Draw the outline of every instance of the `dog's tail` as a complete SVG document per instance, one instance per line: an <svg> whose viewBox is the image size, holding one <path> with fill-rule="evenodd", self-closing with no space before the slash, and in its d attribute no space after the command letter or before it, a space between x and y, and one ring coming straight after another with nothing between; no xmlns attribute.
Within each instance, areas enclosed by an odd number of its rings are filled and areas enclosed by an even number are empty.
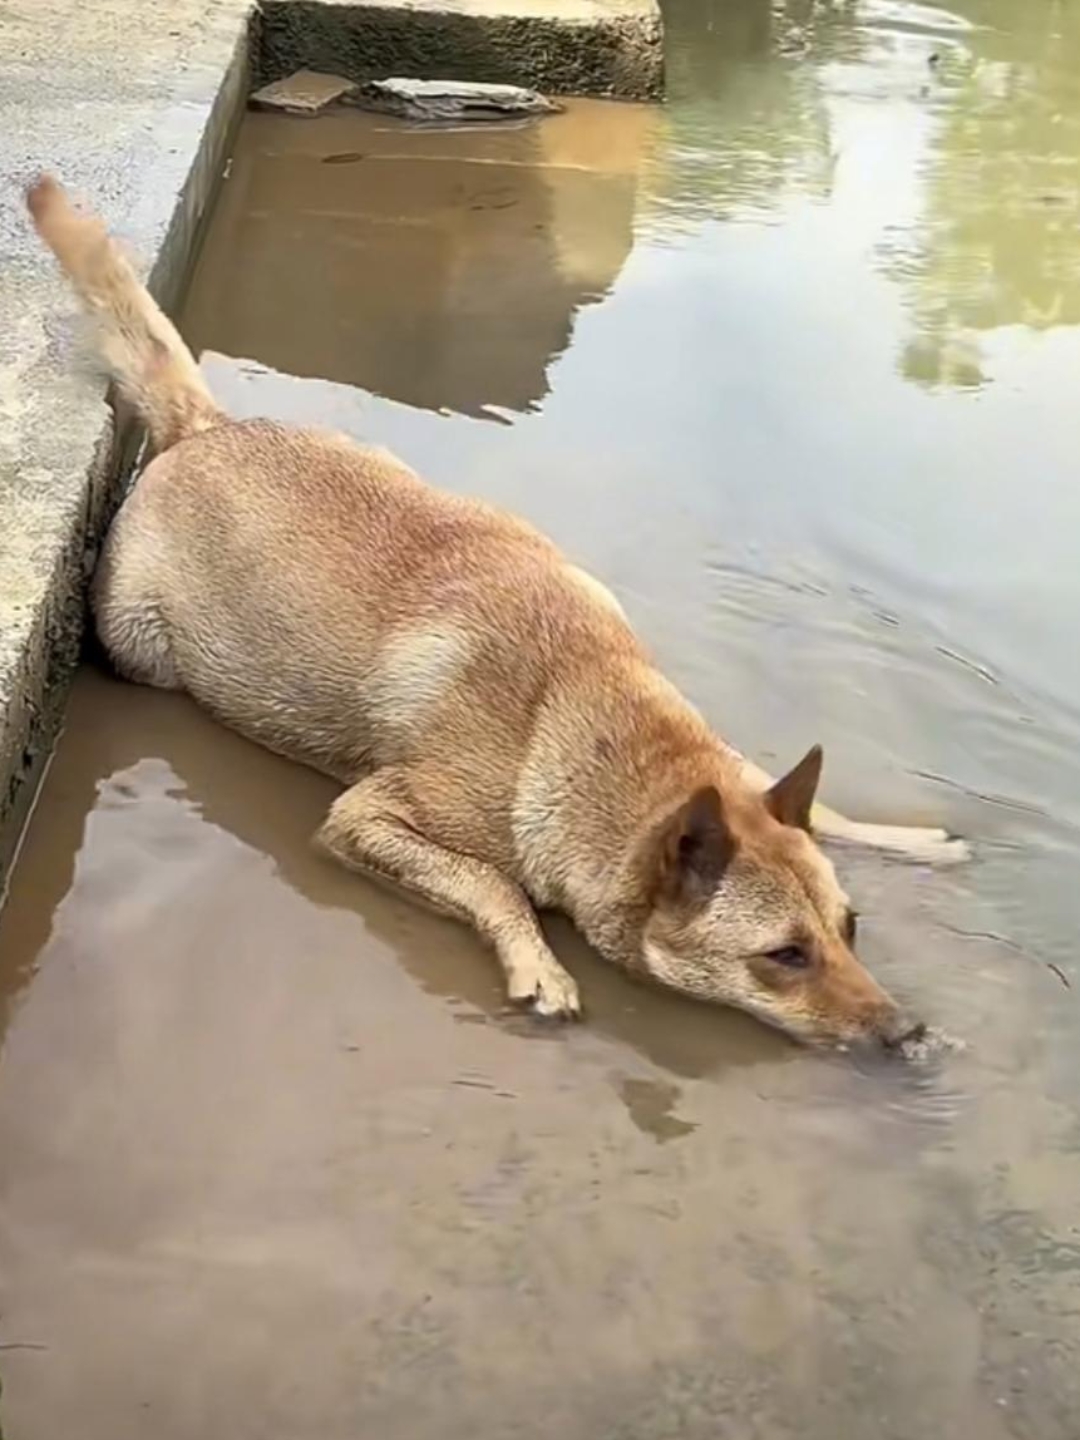
<svg viewBox="0 0 1080 1440"><path fill-rule="evenodd" d="M210 395L192 355L173 326L138 279L133 268L99 219L77 212L61 185L51 176L42 176L27 189L27 205L39 234L54 253L88 310L100 319L100 350L123 394L134 404L148 427L154 448L160 452L186 437L221 423L222 413Z"/></svg>

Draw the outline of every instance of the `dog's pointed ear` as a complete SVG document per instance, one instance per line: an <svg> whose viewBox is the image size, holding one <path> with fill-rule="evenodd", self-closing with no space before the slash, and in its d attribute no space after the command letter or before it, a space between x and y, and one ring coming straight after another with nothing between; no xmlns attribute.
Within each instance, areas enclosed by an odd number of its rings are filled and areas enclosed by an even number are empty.
<svg viewBox="0 0 1080 1440"><path fill-rule="evenodd" d="M814 745L791 771L773 784L764 797L766 807L776 820L785 825L811 832L811 813L823 766L823 751L821 745Z"/></svg>
<svg viewBox="0 0 1080 1440"><path fill-rule="evenodd" d="M658 896L670 900L687 900L704 897L715 888L735 851L736 841L727 824L719 791L712 785L699 789L666 820L660 828L656 853L656 888Z"/></svg>

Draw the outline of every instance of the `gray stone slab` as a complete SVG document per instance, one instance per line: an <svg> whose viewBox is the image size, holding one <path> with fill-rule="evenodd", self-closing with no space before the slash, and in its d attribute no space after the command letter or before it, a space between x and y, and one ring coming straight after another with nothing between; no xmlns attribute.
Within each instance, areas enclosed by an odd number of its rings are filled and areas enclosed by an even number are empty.
<svg viewBox="0 0 1080 1440"><path fill-rule="evenodd" d="M489 122L496 119L555 113L562 107L534 90L512 85L446 80L418 80L402 77L393 77L385 80L370 80L354 85L342 97L345 103L356 107L423 122Z"/></svg>
<svg viewBox="0 0 1080 1440"><path fill-rule="evenodd" d="M355 89L355 83L340 76L302 69L284 78L273 81L257 90L251 97L251 104L257 108L275 110L290 114L307 115L319 114Z"/></svg>

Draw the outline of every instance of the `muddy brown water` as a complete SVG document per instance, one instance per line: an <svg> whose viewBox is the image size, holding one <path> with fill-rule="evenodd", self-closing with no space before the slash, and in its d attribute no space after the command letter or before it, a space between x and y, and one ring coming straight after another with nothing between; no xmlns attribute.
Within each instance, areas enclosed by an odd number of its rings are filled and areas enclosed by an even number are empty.
<svg viewBox="0 0 1080 1440"><path fill-rule="evenodd" d="M554 942L582 982L590 1023L552 1032L504 1016L495 967L471 935L341 873L306 847L332 787L219 729L187 703L84 670L0 920L0 1424L8 1440L193 1440L211 1435L396 1440L711 1440L715 1437L1074 1440L1080 1432L1080 1161L1077 928L1080 688L1074 652L1080 510L1075 413L1080 377L1080 26L1071 9L1042 0L787 6L673 0L668 12L671 102L663 111L576 103L564 117L502 132L412 132L383 119L249 120L192 288L184 326L230 408L334 425L389 444L440 484L493 498L533 518L615 588L671 673L731 738L773 763L825 742L829 798L863 816L942 821L974 838L976 862L943 875L866 856L841 856L874 970L966 1048L923 1068L872 1067L799 1051L748 1021L632 986L554 925Z"/></svg>

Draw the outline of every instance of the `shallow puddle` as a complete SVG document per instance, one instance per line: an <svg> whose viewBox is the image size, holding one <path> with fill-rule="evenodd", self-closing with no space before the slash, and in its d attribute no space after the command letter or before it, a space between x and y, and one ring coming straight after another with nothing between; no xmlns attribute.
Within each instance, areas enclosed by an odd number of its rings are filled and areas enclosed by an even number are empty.
<svg viewBox="0 0 1080 1440"><path fill-rule="evenodd" d="M875 1066L803 1052L749 1021L637 987L594 960L561 924L551 934L584 989L589 1023L557 1032L505 1015L496 968L474 937L338 870L306 845L334 788L219 729L186 702L84 671L0 921L0 1425L11 1440L187 1440L217 1434L344 1440L595 1440L1075 1438L1080 1407L1080 1048L1077 1044L1080 691L1072 634L1080 599L1075 411L1080 369L1080 23L1050 0L787 5L674 0L668 14L671 103L662 109L575 103L564 116L504 131L411 131L380 118L249 119L191 290L184 326L229 408L334 426L390 446L439 484L495 499L536 521L615 588L668 670L731 739L772 765L825 742L828 799L862 817L941 821L974 839L975 863L940 875L854 853L840 857L875 973L965 1046L924 1067Z"/></svg>

